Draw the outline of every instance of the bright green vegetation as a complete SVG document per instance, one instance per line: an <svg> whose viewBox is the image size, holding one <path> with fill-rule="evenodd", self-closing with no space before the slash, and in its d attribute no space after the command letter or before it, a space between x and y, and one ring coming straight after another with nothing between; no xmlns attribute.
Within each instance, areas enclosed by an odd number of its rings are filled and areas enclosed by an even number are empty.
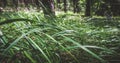
<svg viewBox="0 0 120 63"><path fill-rule="evenodd" d="M1 35L0 40L0 61L1 63L5 62L10 63L14 62L15 63L71 63L108 63L105 61L108 56L110 56L114 61L114 57L119 56L120 56L120 49L119 51L120 45L120 24L119 19L115 19L110 21L107 21L107 19L102 17L98 18L81 17L80 15L69 12L66 14L62 13L62 12L58 14L56 18L52 19L48 19L43 17L45 16L41 13L35 12L15 12L13 13L9 12L5 12L0 15L0 21L9 20L13 21L15 22L10 23L7 21L2 25L0 25L1 32L3 32L3 35Z"/></svg>

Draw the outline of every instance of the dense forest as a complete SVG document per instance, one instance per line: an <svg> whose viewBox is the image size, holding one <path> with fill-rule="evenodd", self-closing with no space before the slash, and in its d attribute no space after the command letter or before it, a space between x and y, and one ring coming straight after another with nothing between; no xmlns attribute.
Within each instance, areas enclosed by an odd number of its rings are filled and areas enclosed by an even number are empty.
<svg viewBox="0 0 120 63"><path fill-rule="evenodd" d="M120 1L118 0L0 0L0 63L120 63Z"/></svg>

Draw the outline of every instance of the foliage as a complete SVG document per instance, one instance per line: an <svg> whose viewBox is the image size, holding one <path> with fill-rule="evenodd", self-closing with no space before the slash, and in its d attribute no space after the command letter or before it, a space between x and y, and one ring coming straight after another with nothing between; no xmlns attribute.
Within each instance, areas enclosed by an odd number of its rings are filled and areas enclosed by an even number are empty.
<svg viewBox="0 0 120 63"><path fill-rule="evenodd" d="M4 25L0 25L2 35L0 37L0 62L3 63L13 63L11 62L18 63L18 62L22 63L26 62L27 63L68 63L93 63L106 63L106 58L103 58L106 56L111 55L109 56L119 55L119 49L118 51L120 44L120 35L119 24L113 26L111 25L106 24L109 21L105 21L106 23L103 23L102 20L94 18L85 17L81 17L80 15L69 12L66 14L65 14L62 12L59 13L56 18L52 19L46 19L42 13L38 12L24 12L20 11L14 13L8 12L2 13L0 16L0 21L5 22L5 24ZM10 23L6 22L10 20L14 21ZM18 18L23 18L20 20L13 20L16 19L20 19ZM100 21L101 22L96 24L96 21ZM118 22L116 19L117 23L119 23L119 19ZM105 20L107 19L103 18L101 18ZM26 20L21 20L24 19ZM6 21L3 20L8 20Z"/></svg>

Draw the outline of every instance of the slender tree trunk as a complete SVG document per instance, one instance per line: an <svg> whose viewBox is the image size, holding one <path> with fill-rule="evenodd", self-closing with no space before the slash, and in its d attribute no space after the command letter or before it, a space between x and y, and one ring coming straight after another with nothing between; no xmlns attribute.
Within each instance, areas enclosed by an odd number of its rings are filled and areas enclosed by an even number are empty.
<svg viewBox="0 0 120 63"><path fill-rule="evenodd" d="M53 0L41 0L42 4L43 12L46 18L47 17L55 17L55 13L54 4Z"/></svg>
<svg viewBox="0 0 120 63"><path fill-rule="evenodd" d="M85 16L91 16L91 1L93 0L86 0L86 7Z"/></svg>
<svg viewBox="0 0 120 63"><path fill-rule="evenodd" d="M39 0L35 0L35 4L38 10L39 8L40 10L40 5Z"/></svg>
<svg viewBox="0 0 120 63"><path fill-rule="evenodd" d="M0 1L0 7L4 6L3 5L3 1L1 0Z"/></svg>
<svg viewBox="0 0 120 63"><path fill-rule="evenodd" d="M57 4L58 10L61 9L60 4L60 0L57 0Z"/></svg>
<svg viewBox="0 0 120 63"><path fill-rule="evenodd" d="M76 0L73 0L73 11L75 14L76 10Z"/></svg>
<svg viewBox="0 0 120 63"><path fill-rule="evenodd" d="M24 4L27 9L29 10L29 0L24 0Z"/></svg>
<svg viewBox="0 0 120 63"><path fill-rule="evenodd" d="M13 0L13 5L16 10L19 10L17 9L18 7L18 0Z"/></svg>
<svg viewBox="0 0 120 63"><path fill-rule="evenodd" d="M76 12L79 13L80 12L79 1L80 0L73 0L73 7L74 9L73 10L75 14Z"/></svg>
<svg viewBox="0 0 120 63"><path fill-rule="evenodd" d="M107 1L110 3L111 9L112 12L114 16L120 16L120 1L118 0L109 0L111 1Z"/></svg>
<svg viewBox="0 0 120 63"><path fill-rule="evenodd" d="M2 0L3 2L3 7L4 9L7 5L7 0Z"/></svg>
<svg viewBox="0 0 120 63"><path fill-rule="evenodd" d="M20 3L24 3L24 0L19 0Z"/></svg>
<svg viewBox="0 0 120 63"><path fill-rule="evenodd" d="M64 12L67 12L67 0L64 0Z"/></svg>

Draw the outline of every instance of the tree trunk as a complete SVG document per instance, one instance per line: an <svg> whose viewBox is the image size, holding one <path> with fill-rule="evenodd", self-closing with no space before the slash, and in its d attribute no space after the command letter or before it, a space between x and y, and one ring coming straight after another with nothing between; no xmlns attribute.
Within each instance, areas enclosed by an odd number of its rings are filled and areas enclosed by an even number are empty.
<svg viewBox="0 0 120 63"><path fill-rule="evenodd" d="M41 0L42 4L43 12L45 17L55 17L55 13L54 4L53 0Z"/></svg>
<svg viewBox="0 0 120 63"><path fill-rule="evenodd" d="M7 5L7 0L2 0L3 2L3 7L4 9Z"/></svg>
<svg viewBox="0 0 120 63"><path fill-rule="evenodd" d="M64 12L67 12L67 0L64 0Z"/></svg>
<svg viewBox="0 0 120 63"><path fill-rule="evenodd" d="M27 9L29 10L29 0L24 0L24 4Z"/></svg>
<svg viewBox="0 0 120 63"><path fill-rule="evenodd" d="M24 3L24 0L19 0L20 3Z"/></svg>
<svg viewBox="0 0 120 63"><path fill-rule="evenodd" d="M91 16L91 0L86 0L86 7L85 16Z"/></svg>
<svg viewBox="0 0 120 63"><path fill-rule="evenodd" d="M73 7L74 9L73 10L75 14L76 12L79 13L80 12L79 1L80 0L73 0Z"/></svg>
<svg viewBox="0 0 120 63"><path fill-rule="evenodd" d="M108 1L111 7L111 10L114 16L120 16L120 1L118 0L112 0Z"/></svg>
<svg viewBox="0 0 120 63"><path fill-rule="evenodd" d="M16 10L19 10L17 9L18 7L18 0L13 0L13 5Z"/></svg>
<svg viewBox="0 0 120 63"><path fill-rule="evenodd" d="M60 0L57 0L57 4L58 10L61 9L60 4Z"/></svg>
<svg viewBox="0 0 120 63"><path fill-rule="evenodd" d="M35 0L35 4L38 10L39 8L40 10L40 5L39 0Z"/></svg>

